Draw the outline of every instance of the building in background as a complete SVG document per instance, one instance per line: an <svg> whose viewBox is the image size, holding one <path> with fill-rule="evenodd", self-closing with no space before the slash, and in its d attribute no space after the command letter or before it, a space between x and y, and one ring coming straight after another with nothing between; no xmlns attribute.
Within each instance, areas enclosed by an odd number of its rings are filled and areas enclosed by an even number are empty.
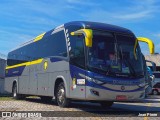
<svg viewBox="0 0 160 120"><path fill-rule="evenodd" d="M153 55L146 55L145 58L146 60L154 62L156 65L156 71L160 71L160 54L155 54ZM147 61L147 66L151 67L152 66L150 62L149 64Z"/></svg>
<svg viewBox="0 0 160 120"><path fill-rule="evenodd" d="M0 94L2 94L6 93L4 89L4 86L5 74L6 60L6 56L0 53Z"/></svg>

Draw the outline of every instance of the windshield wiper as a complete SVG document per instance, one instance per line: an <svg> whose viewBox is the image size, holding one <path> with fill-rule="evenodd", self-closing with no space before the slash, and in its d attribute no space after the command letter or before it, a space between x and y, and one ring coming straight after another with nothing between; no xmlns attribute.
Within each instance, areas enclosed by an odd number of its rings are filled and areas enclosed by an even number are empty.
<svg viewBox="0 0 160 120"><path fill-rule="evenodd" d="M127 65L129 68L130 72L132 76L136 76L135 70L134 69L130 62L126 57L127 56L123 55L122 47L119 45L120 52L122 61L124 61Z"/></svg>

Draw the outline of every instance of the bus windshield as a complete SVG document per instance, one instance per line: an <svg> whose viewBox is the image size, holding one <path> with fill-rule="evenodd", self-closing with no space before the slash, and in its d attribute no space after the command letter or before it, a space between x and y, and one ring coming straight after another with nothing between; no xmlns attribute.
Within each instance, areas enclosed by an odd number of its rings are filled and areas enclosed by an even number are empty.
<svg viewBox="0 0 160 120"><path fill-rule="evenodd" d="M97 31L93 31L93 43L92 47L88 48L88 60L87 65L90 70L97 72L105 73L106 75L128 77L134 77L141 76L142 78L143 72L143 67L142 58L139 45L137 44L136 48L136 52L137 60L136 57L134 55L134 49L135 43L136 41L134 36L128 36L119 34L115 34L107 32Z"/></svg>

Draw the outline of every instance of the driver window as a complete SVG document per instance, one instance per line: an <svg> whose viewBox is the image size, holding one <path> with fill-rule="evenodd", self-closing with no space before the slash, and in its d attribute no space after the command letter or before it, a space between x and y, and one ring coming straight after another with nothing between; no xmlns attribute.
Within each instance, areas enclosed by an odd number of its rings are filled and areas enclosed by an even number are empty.
<svg viewBox="0 0 160 120"><path fill-rule="evenodd" d="M78 66L82 68L86 67L85 66L85 62L84 47L84 37L82 36L77 36L79 37L75 36L71 39L70 38L71 45L72 49L71 47L70 56L70 60L71 64L77 65Z"/></svg>

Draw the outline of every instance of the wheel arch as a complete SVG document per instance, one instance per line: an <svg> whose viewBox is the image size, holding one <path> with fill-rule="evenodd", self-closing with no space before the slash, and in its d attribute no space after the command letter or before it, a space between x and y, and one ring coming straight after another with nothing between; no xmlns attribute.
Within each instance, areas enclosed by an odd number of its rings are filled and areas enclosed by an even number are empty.
<svg viewBox="0 0 160 120"><path fill-rule="evenodd" d="M16 83L17 85L17 93L18 91L18 83L17 79L14 79L12 85L12 91L13 93L13 88Z"/></svg>
<svg viewBox="0 0 160 120"><path fill-rule="evenodd" d="M57 76L56 81L55 79L54 90L54 97L56 93L56 90L59 84L62 82L64 83L66 94L66 98L68 96L69 92L68 88L67 90L68 86L67 88L67 83L64 77L62 76Z"/></svg>

